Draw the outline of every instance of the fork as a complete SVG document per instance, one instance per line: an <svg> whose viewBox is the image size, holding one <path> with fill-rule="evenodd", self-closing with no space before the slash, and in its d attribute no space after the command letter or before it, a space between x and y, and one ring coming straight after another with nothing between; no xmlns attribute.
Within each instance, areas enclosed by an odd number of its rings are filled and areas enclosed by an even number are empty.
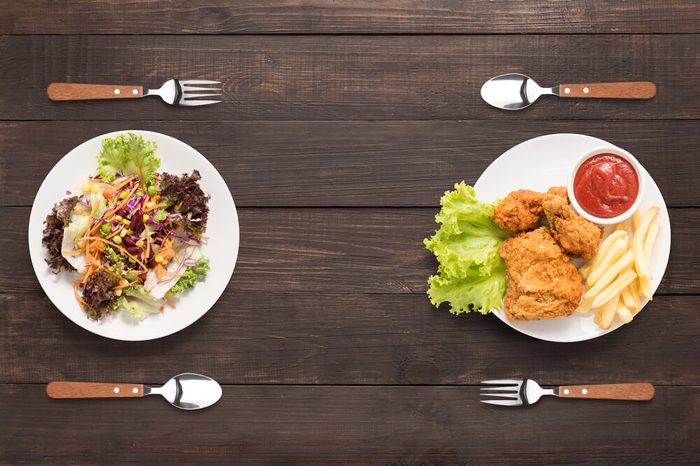
<svg viewBox="0 0 700 466"><path fill-rule="evenodd" d="M650 400L654 397L655 390L653 385L649 383L635 383L567 386L562 386L550 388L542 388L538 383L531 379L484 380L480 383L490 385L505 385L503 386L481 387L481 395L505 398L505 400L480 400L484 403L503 406L526 406L536 403L544 395L556 396L562 398L625 400L643 401Z"/></svg>
<svg viewBox="0 0 700 466"><path fill-rule="evenodd" d="M180 80L176 79L169 79L158 89L145 89L141 86L94 84L62 83L50 83L47 89L47 94L50 100L55 101L84 100L119 99L125 99L140 98L152 95L159 95L167 104L185 106L198 106L218 103L222 100L202 100L203 97L221 96L220 82L211 80L191 79ZM199 93L203 91L209 91L212 93ZM212 87L198 87L203 85Z"/></svg>

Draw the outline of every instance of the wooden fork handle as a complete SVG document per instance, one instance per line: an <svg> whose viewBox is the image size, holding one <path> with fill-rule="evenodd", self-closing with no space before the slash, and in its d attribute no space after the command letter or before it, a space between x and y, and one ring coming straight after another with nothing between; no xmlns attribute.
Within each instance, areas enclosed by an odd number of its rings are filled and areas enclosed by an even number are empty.
<svg viewBox="0 0 700 466"><path fill-rule="evenodd" d="M655 390L652 384L648 383L628 383L624 384L590 385L564 386L559 387L559 398L580 398L622 400L635 400L642 401L651 400L654 396Z"/></svg>
<svg viewBox="0 0 700 466"><path fill-rule="evenodd" d="M50 83L47 89L47 94L50 100L55 101L86 100L117 99L123 99L140 98L144 96L142 86L115 85L97 84L59 83Z"/></svg>
<svg viewBox="0 0 700 466"><path fill-rule="evenodd" d="M559 97L584 98L607 98L630 99L652 99L656 94L656 85L651 82L618 82L614 83L562 84L559 86Z"/></svg>
<svg viewBox="0 0 700 466"><path fill-rule="evenodd" d="M143 397L143 384L105 383L73 382L52 381L48 384L46 388L47 395L51 398L116 398Z"/></svg>

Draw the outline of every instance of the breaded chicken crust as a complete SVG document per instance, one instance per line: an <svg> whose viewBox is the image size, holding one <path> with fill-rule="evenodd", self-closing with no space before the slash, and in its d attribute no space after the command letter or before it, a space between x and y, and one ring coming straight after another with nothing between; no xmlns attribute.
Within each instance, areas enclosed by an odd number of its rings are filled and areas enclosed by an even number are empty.
<svg viewBox="0 0 700 466"><path fill-rule="evenodd" d="M574 212L567 200L556 195L547 194L543 202L543 211L552 230L552 235L562 248L569 254L578 257L590 259L597 253L602 234L602 229Z"/></svg>
<svg viewBox="0 0 700 466"><path fill-rule="evenodd" d="M543 193L527 190L517 190L509 193L494 209L491 216L496 225L505 230L516 232L530 230L538 226L544 216L542 205L545 196Z"/></svg>
<svg viewBox="0 0 700 466"><path fill-rule="evenodd" d="M510 320L528 320L547 319L571 315L578 305L583 291L583 278L569 258L565 254L545 226L535 230L517 235L504 241L500 248L499 253L506 263L508 284L504 305L505 312Z"/></svg>

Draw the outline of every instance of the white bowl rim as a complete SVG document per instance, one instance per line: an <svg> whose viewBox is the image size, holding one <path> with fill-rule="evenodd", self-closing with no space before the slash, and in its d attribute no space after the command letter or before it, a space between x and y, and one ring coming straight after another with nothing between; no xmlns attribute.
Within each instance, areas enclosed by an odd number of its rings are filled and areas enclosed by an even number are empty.
<svg viewBox="0 0 700 466"><path fill-rule="evenodd" d="M577 161L572 168L567 187L567 192L571 203L576 212L583 217L592 222L602 225L610 225L622 222L630 218L640 205L644 194L645 184L644 176L642 174L641 165L633 155L624 149L607 146L600 146L584 153ZM581 207L576 198L573 187L576 174L581 165L587 160L594 156L607 153L619 156L629 162L633 167L638 180L639 186L638 192L634 203L624 212L614 217L606 218L598 217L591 214Z"/></svg>

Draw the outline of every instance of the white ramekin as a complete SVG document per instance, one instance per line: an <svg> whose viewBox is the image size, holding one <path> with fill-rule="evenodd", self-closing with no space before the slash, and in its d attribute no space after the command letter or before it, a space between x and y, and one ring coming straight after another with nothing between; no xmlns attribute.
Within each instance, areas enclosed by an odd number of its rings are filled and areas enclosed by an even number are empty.
<svg viewBox="0 0 700 466"><path fill-rule="evenodd" d="M567 187L568 196L572 205L576 212L588 220L601 225L609 225L618 223L628 219L638 209L644 194L645 185L645 181L641 165L633 155L623 149L601 146L585 153L579 158L572 168ZM629 162L633 167L636 173L638 179L639 189L635 201L629 209L617 216L609 218L602 218L591 214L581 207L575 196L574 189L574 181L577 171L584 162L595 155L603 154L608 153L619 156Z"/></svg>

